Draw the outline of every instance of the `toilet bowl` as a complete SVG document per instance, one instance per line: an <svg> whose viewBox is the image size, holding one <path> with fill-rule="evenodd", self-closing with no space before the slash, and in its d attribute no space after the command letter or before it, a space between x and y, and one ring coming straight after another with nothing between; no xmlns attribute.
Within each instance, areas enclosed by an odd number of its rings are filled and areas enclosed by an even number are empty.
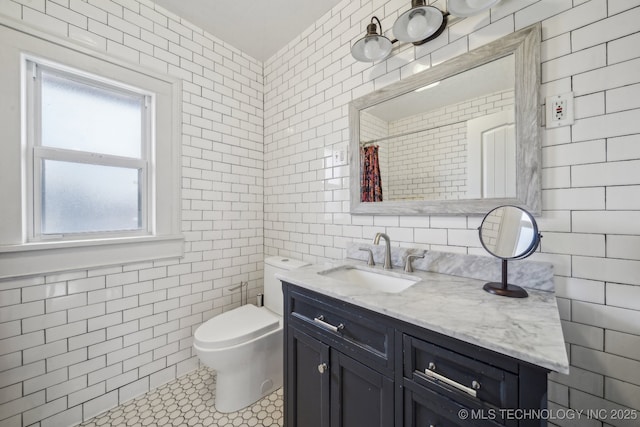
<svg viewBox="0 0 640 427"><path fill-rule="evenodd" d="M205 322L196 329L194 336L194 349L202 363L216 371L216 383L215 406L218 412L233 412L246 407L282 386L283 380L283 300L281 282L275 278L276 272L290 270L304 266L309 263L282 257L270 257L265 259L264 280L264 306L260 307L250 304L245 305L223 313Z"/></svg>

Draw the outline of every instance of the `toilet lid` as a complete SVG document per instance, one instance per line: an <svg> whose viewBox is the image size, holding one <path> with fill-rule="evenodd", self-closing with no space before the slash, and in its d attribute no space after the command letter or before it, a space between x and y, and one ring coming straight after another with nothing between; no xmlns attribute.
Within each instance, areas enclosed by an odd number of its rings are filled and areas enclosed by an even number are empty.
<svg viewBox="0 0 640 427"><path fill-rule="evenodd" d="M252 304L248 304L223 313L209 320L196 329L194 336L195 344L202 348L213 349L232 346L244 342L248 341L265 333L275 329L279 326L279 317L265 308L259 308Z"/></svg>

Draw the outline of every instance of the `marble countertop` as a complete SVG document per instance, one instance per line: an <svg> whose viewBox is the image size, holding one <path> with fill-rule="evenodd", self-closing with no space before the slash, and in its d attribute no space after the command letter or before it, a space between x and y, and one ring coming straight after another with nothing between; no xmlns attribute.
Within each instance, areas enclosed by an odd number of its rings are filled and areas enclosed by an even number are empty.
<svg viewBox="0 0 640 427"><path fill-rule="evenodd" d="M555 296L553 292L529 290L529 297L524 299L501 297L485 292L482 287L486 281L431 272L419 271L408 273L397 267L390 271L378 266L368 268L364 262L345 260L333 263L317 264L298 269L276 274L278 279L412 324L564 374L569 374L569 365ZM365 286L335 279L318 273L344 265L349 265L397 276L410 276L417 277L421 280L398 294L371 290Z"/></svg>

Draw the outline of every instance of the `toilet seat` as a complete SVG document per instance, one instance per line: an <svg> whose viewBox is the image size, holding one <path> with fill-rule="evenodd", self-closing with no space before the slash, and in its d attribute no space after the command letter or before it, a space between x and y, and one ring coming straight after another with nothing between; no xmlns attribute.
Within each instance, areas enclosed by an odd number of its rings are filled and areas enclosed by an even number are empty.
<svg viewBox="0 0 640 427"><path fill-rule="evenodd" d="M225 312L209 320L198 327L194 335L194 344L203 349L216 349L233 346L250 340L278 328L280 317L265 308L259 308L252 304L248 304L226 312Z"/></svg>

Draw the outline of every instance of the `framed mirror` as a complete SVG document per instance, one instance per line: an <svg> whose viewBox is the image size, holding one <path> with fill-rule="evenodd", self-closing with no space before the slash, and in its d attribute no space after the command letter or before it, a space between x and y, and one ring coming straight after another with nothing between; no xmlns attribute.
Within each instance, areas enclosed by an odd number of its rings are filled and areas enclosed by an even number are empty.
<svg viewBox="0 0 640 427"><path fill-rule="evenodd" d="M350 190L352 214L385 215L456 215L483 214L500 205L519 206L534 214L540 213L540 180L541 154L539 122L540 23L514 33L350 102Z"/></svg>

